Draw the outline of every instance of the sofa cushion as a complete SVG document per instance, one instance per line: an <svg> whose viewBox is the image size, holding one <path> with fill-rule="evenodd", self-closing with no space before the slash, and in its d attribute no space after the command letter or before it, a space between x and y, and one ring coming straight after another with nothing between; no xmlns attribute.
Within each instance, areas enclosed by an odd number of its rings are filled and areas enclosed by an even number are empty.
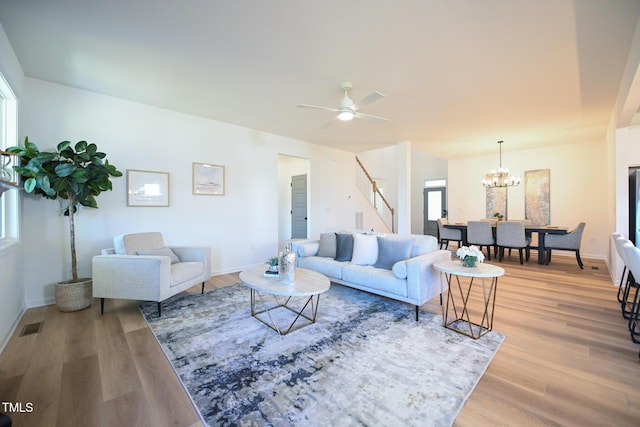
<svg viewBox="0 0 640 427"><path fill-rule="evenodd" d="M155 249L159 249L165 247L162 235L160 232L145 232L141 233L125 234L114 237L114 246L116 254L121 255L136 255L138 251Z"/></svg>
<svg viewBox="0 0 640 427"><path fill-rule="evenodd" d="M204 263L200 262L179 262L181 263L172 264L171 268L170 285L171 286L179 285L187 281L194 279L200 275L204 274Z"/></svg>
<svg viewBox="0 0 640 427"><path fill-rule="evenodd" d="M353 252L353 234L348 234L336 233L336 254L335 261L351 261Z"/></svg>
<svg viewBox="0 0 640 427"><path fill-rule="evenodd" d="M413 241L412 239L394 239L385 237L377 236L378 242L378 258L374 266L380 268L391 270L394 264L399 261L409 259L411 256L411 252Z"/></svg>
<svg viewBox="0 0 640 427"><path fill-rule="evenodd" d="M437 240L434 236L425 235L423 236L414 236L413 241L411 253L411 258L433 252L439 249L439 246Z"/></svg>
<svg viewBox="0 0 640 427"><path fill-rule="evenodd" d="M407 277L407 261L403 260L395 263L392 268L392 271L395 277L399 279L406 279Z"/></svg>
<svg viewBox="0 0 640 427"><path fill-rule="evenodd" d="M317 256L323 257L336 258L336 233L320 233L319 246Z"/></svg>
<svg viewBox="0 0 640 427"><path fill-rule="evenodd" d="M317 255L319 251L319 244L317 243L307 243L309 244L305 244L298 246L298 254L300 257L304 257L313 256Z"/></svg>
<svg viewBox="0 0 640 427"><path fill-rule="evenodd" d="M305 268L318 272L330 278L342 279L342 270L345 263L337 261L333 259L325 257L311 256L312 257L298 258L298 267Z"/></svg>
<svg viewBox="0 0 640 427"><path fill-rule="evenodd" d="M342 280L351 283L368 288L406 297L408 296L407 283L406 279L400 279L396 278L390 269L381 269L370 266L361 266L350 264L344 266L342 274Z"/></svg>
<svg viewBox="0 0 640 427"><path fill-rule="evenodd" d="M357 234L353 234L353 253L351 261L353 264L362 265L373 265L377 261L378 255L378 244L376 236L371 235Z"/></svg>
<svg viewBox="0 0 640 427"><path fill-rule="evenodd" d="M171 258L171 264L179 263L181 261L178 257L171 249L167 247L157 249L137 251L137 255L158 256L167 256Z"/></svg>

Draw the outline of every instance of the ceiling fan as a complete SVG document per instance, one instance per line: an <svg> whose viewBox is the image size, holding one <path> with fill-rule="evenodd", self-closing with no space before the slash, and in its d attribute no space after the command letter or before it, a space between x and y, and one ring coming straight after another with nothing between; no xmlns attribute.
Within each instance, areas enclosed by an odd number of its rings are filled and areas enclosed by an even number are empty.
<svg viewBox="0 0 640 427"><path fill-rule="evenodd" d="M339 108L335 108L305 104L300 104L296 107L303 108L308 108L326 110L338 113L332 121L336 119L343 121L351 121L353 118L366 119L379 122L385 122L389 119L364 113L358 111L361 107L377 100L385 96L385 95L378 91L373 92L356 103L349 97L348 93L352 88L352 84L349 82L343 82L339 88L344 91L344 96L340 103ZM325 125L325 126L329 125L331 121Z"/></svg>

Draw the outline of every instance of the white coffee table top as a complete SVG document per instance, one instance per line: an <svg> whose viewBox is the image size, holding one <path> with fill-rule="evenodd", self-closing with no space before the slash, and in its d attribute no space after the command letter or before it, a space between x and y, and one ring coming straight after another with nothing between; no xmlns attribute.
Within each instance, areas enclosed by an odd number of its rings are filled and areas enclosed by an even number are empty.
<svg viewBox="0 0 640 427"><path fill-rule="evenodd" d="M486 277L484 278L504 276L505 270L501 267L492 264L484 263L476 263L475 267L467 267L463 266L461 261L458 260L454 261L444 261L436 262L433 266L438 271L459 276L474 277Z"/></svg>
<svg viewBox="0 0 640 427"><path fill-rule="evenodd" d="M275 295L290 296L307 296L316 295L327 291L330 287L330 280L325 276L317 272L301 268L296 268L294 281L291 283L282 282L280 277L265 277L264 274L268 267L265 263L264 265L255 266L241 272L239 277L243 284L258 291Z"/></svg>

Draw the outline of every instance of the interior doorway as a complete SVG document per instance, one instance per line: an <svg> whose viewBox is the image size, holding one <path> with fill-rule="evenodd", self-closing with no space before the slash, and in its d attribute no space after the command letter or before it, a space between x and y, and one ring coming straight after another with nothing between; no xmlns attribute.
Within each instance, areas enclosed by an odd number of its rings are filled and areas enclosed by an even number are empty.
<svg viewBox="0 0 640 427"><path fill-rule="evenodd" d="M307 238L307 223L308 219L307 204L307 174L300 175L291 176L291 239Z"/></svg>
<svg viewBox="0 0 640 427"><path fill-rule="evenodd" d="M309 159L280 154L278 154L278 251L282 250L286 247L286 243L292 239L297 238L307 238L309 234L309 227L312 220L308 210L310 197L309 175ZM305 218L304 223L300 223L296 226L295 234L293 224L294 204L295 202L295 212L297 217ZM297 177L296 182L297 192L296 199L294 202L293 190L292 185L293 177ZM305 209L303 214L301 209Z"/></svg>
<svg viewBox="0 0 640 427"><path fill-rule="evenodd" d="M423 218L424 223L423 228L423 234L428 235L437 236L438 231L437 224L437 220L440 218L447 217L446 202L446 180L426 180L423 192Z"/></svg>

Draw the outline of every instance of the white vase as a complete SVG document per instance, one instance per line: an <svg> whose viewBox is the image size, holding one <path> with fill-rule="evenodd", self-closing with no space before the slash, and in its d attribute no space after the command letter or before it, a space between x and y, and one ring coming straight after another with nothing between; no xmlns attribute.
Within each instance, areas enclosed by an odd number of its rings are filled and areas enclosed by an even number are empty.
<svg viewBox="0 0 640 427"><path fill-rule="evenodd" d="M279 266L279 270L280 280L286 283L291 283L295 280L295 276L296 260L295 253L291 251L291 247L289 243L284 252L280 252Z"/></svg>

